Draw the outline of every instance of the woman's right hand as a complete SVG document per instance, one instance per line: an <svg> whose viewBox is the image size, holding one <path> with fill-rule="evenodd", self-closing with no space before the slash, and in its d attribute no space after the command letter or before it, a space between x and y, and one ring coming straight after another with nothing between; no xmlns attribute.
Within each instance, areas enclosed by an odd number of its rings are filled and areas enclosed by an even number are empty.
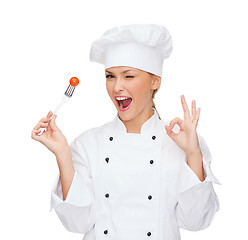
<svg viewBox="0 0 248 240"><path fill-rule="evenodd" d="M57 126L55 122L57 115L54 115L51 119L52 114L51 110L44 119L43 117L34 128L31 134L31 138L42 143L43 144L53 153L57 156L62 151L66 149L69 149L69 146L65 137ZM46 128L46 132L45 130L41 135L37 135L41 132L40 128Z"/></svg>

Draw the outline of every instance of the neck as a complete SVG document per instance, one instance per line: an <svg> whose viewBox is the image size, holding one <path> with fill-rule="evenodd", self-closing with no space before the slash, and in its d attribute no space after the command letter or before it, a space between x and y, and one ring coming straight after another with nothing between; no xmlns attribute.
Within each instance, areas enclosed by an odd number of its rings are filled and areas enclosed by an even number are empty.
<svg viewBox="0 0 248 240"><path fill-rule="evenodd" d="M127 133L141 133L141 128L144 123L154 115L152 108L147 108L149 109L145 109L136 116L135 117L131 119L126 121L122 120L120 120L124 123L125 127L126 125Z"/></svg>

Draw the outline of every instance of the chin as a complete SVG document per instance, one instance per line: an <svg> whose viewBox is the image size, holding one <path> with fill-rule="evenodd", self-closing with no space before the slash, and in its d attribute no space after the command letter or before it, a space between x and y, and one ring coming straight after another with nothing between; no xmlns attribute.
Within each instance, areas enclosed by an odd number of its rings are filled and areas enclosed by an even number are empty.
<svg viewBox="0 0 248 240"><path fill-rule="evenodd" d="M128 112L123 111L125 112L119 110L117 106L117 108L118 114L120 118L124 121L128 121L132 119L133 118L132 113Z"/></svg>

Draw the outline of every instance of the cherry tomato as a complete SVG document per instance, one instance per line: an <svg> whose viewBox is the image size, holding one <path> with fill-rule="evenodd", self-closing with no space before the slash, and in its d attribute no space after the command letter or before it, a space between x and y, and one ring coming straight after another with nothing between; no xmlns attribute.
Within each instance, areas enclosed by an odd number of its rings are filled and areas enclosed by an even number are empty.
<svg viewBox="0 0 248 240"><path fill-rule="evenodd" d="M76 87L79 83L79 79L76 77L72 77L70 80L70 85L74 87Z"/></svg>

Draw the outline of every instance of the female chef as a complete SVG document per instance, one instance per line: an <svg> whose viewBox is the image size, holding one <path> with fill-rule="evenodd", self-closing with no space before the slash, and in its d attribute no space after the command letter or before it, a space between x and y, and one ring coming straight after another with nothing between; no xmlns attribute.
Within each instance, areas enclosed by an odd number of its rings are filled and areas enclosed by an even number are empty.
<svg viewBox="0 0 248 240"><path fill-rule="evenodd" d="M65 137L55 123L56 115L51 118L52 111L36 125L32 132L32 138L42 143L55 154L59 169L59 174L52 188L51 197L51 210L54 209L66 229L70 231L84 234L84 240L140 240L144 239L165 240L180 240L180 227L192 231L202 230L209 226L215 214L219 209L219 201L213 187L213 182L220 184L213 174L210 168L211 154L205 141L196 131L200 113L200 109L196 109L196 102L192 100L191 113L183 95L180 97L185 119L175 118L169 123L162 120L157 112L153 99L161 83L163 60L169 56L172 50L172 42L170 34L165 27L153 24L133 24L114 28L107 31L91 45L90 60L104 64L105 70L107 91L117 110L117 114L113 120L101 126L89 129L78 136L69 146ZM42 135L38 135L42 126L47 129ZM174 132L175 123L180 127L179 131Z"/></svg>

